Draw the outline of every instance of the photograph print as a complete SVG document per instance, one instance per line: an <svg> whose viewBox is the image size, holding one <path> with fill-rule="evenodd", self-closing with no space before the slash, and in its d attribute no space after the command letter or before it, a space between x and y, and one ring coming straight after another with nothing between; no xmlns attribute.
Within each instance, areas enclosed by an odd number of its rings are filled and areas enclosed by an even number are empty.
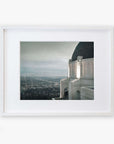
<svg viewBox="0 0 114 144"><path fill-rule="evenodd" d="M24 41L26 42L20 42L20 100L94 100L94 42L90 41L84 41L62 42L28 42Z"/></svg>

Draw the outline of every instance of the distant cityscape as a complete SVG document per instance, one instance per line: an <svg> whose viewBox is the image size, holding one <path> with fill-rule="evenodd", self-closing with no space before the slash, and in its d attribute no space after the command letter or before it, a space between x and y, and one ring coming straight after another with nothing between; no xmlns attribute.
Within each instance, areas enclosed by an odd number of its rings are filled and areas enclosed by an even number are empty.
<svg viewBox="0 0 114 144"><path fill-rule="evenodd" d="M60 80L68 77L68 63L76 46L79 43L74 41L68 42L58 42L54 41L50 42L51 41L43 42L36 41L31 42L27 41L23 41L21 42L20 43L20 90L20 100L59 100L68 99L68 89L64 89L64 98L60 98Z"/></svg>
<svg viewBox="0 0 114 144"><path fill-rule="evenodd" d="M31 76L27 77L29 76L21 76L21 85L20 83L21 89L21 100L50 100L54 99L58 97L60 97L60 80L65 77L45 77Z"/></svg>

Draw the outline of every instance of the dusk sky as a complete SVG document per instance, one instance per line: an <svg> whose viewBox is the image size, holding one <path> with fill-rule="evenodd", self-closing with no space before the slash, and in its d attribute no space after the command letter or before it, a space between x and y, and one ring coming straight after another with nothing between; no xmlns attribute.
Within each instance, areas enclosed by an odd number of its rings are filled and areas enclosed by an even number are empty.
<svg viewBox="0 0 114 144"><path fill-rule="evenodd" d="M25 74L40 76L67 76L68 70L68 61L72 56L73 52L75 48L78 43L76 42L21 42L20 47L21 45L21 51L20 55L21 61L21 75L27 75Z"/></svg>

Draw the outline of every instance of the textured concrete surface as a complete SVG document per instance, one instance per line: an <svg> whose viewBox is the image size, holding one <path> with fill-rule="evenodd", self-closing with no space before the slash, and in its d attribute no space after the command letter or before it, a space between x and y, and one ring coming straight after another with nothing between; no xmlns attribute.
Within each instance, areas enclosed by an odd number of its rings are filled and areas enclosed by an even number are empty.
<svg viewBox="0 0 114 144"><path fill-rule="evenodd" d="M93 90L94 86L94 58L82 59L82 57L81 56L79 61L79 59L75 61L73 61L69 60L69 76L68 76L69 78L61 80L60 83L60 98L64 98L64 92L67 87L68 90L68 99L73 100L77 100L81 99L85 100L92 99L90 100L94 99L94 88ZM91 88L92 86L92 90Z"/></svg>
<svg viewBox="0 0 114 144"><path fill-rule="evenodd" d="M81 99L84 100L93 100L94 98L94 91L93 87L81 87L81 92L80 90L81 94Z"/></svg>

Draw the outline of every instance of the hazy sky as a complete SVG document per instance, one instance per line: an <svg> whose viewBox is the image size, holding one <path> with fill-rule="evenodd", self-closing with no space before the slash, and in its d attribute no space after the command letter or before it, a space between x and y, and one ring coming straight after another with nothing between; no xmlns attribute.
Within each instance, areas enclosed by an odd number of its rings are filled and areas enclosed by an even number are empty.
<svg viewBox="0 0 114 144"><path fill-rule="evenodd" d="M74 50L77 44L77 42L21 42L21 75L25 74L29 73L28 74L40 76L67 76L68 68L68 61L72 56Z"/></svg>

